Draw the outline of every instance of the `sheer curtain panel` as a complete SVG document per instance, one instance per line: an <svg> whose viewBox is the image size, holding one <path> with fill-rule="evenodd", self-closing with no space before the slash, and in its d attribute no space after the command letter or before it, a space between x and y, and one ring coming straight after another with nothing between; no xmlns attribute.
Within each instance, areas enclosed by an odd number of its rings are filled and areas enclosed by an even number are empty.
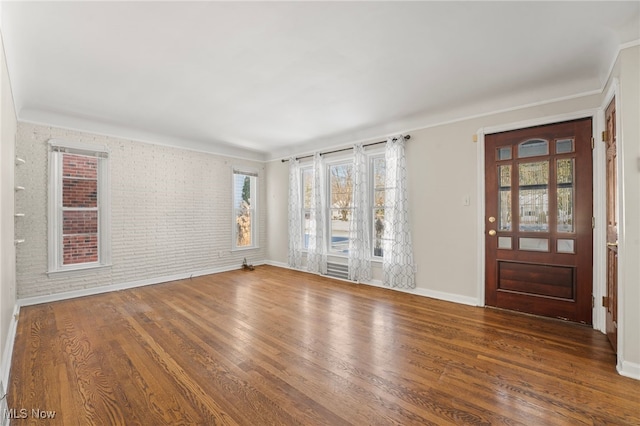
<svg viewBox="0 0 640 426"><path fill-rule="evenodd" d="M370 253L371 249L370 226L371 221L369 208L368 197L369 188L367 182L367 157L362 143L354 146L354 154L352 188L352 203L353 209L349 229L349 248L348 255L349 279L355 281L364 281L371 279L371 272Z"/></svg>
<svg viewBox="0 0 640 426"><path fill-rule="evenodd" d="M325 172L325 166L322 157L319 153L315 153L313 160L313 184L311 194L310 227L309 234L309 239L307 255L307 270L314 273L326 274L327 270L327 258L325 237L326 233Z"/></svg>
<svg viewBox="0 0 640 426"><path fill-rule="evenodd" d="M388 139L385 148L386 175L385 180L385 205L383 239L383 267L384 285L391 287L410 289L415 288L415 276L409 218L406 177L406 162L404 146L404 137L402 135Z"/></svg>
<svg viewBox="0 0 640 426"><path fill-rule="evenodd" d="M300 168L299 161L294 158L289 158L289 194L288 217L289 221L288 232L289 239L288 258L288 265L293 268L299 269L302 265L302 233L301 214L302 210L300 184Z"/></svg>

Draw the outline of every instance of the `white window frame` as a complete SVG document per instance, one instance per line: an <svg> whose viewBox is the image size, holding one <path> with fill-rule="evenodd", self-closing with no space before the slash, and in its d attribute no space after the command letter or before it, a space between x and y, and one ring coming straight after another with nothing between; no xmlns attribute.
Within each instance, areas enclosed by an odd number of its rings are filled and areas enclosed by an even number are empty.
<svg viewBox="0 0 640 426"><path fill-rule="evenodd" d="M373 165L374 159L379 158L385 159L384 148L378 148L367 152L367 173L369 177L369 193L367 209L371 215L370 228L369 233L371 237L371 246L369 250L369 257L372 262L382 262L382 256L374 256L375 224L373 220L373 215L375 208L373 169ZM329 204L331 195L330 174L330 167L343 164L351 164L353 160L353 156L340 156L325 164L326 168L326 187L327 207L325 212L327 219L327 226L324 232L326 236L327 253L333 256L344 257L348 256L331 249L331 219L330 214L331 208ZM301 218L301 243L302 251L308 251L304 244L305 232L304 226L305 214L309 209L305 209L304 204L304 184L303 175L305 170L313 169L310 164L300 167L299 183L301 202L301 208L300 212Z"/></svg>
<svg viewBox="0 0 640 426"><path fill-rule="evenodd" d="M109 148L104 145L97 145L57 139L48 140L49 148L49 160L48 243L48 274L79 271L111 266L111 223L110 212L111 208L110 189ZM97 182L98 190L97 208L98 214L98 261L67 265L63 265L63 210L62 203L63 187L62 164L63 154L75 154L98 158Z"/></svg>
<svg viewBox="0 0 640 426"><path fill-rule="evenodd" d="M259 175L258 170L246 167L232 167L231 197L232 211L232 251L249 250L259 248L258 235L259 217L258 219L259 193ZM251 177L251 183L250 188L251 192L250 196L251 202L250 214L251 218L251 245L245 246L237 246L238 228L236 219L238 208L235 204L235 195L236 191L235 180L235 175L245 175Z"/></svg>

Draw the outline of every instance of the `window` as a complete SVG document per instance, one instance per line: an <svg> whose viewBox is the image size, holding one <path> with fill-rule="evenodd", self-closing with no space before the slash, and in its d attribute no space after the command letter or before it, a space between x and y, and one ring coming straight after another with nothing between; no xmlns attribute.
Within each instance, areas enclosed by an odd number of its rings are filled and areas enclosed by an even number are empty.
<svg viewBox="0 0 640 426"><path fill-rule="evenodd" d="M257 192L257 172L244 170L239 170L233 169L233 206L234 212L233 216L234 220L233 226L234 232L234 249L244 249L257 247L257 222L256 218Z"/></svg>
<svg viewBox="0 0 640 426"><path fill-rule="evenodd" d="M353 173L354 169L351 161L339 160L327 166L327 195L329 201L327 207L327 217L328 252L335 255L347 255L349 250L349 230L354 208L352 201L353 181ZM383 252L383 240L385 204L385 179L386 175L385 156L379 153L369 156L368 169L368 183L369 191L367 207L371 213L370 234L372 235L370 253L373 258L382 258ZM310 222L311 200L314 173L312 167L303 167L300 172L302 211L302 249L308 249L311 221Z"/></svg>
<svg viewBox="0 0 640 426"><path fill-rule="evenodd" d="M330 236L330 251L342 254L347 254L349 249L349 230L353 212L352 198L353 184L353 165L350 163L328 165L329 177L329 218L330 228L329 232Z"/></svg>
<svg viewBox="0 0 640 426"><path fill-rule="evenodd" d="M104 147L56 140L50 140L49 220L49 272L83 269L107 265L110 261L109 208L108 149Z"/></svg>
<svg viewBox="0 0 640 426"><path fill-rule="evenodd" d="M385 212L386 168L386 164L384 155L380 156L376 156L371 158L372 189L373 193L372 198L372 228L373 236L372 241L374 257L383 257L383 246L384 216Z"/></svg>

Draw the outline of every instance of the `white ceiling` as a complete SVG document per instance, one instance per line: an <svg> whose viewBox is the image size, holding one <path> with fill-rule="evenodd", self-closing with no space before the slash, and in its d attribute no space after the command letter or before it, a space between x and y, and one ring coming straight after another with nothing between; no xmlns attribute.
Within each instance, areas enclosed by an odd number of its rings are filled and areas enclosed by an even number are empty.
<svg viewBox="0 0 640 426"><path fill-rule="evenodd" d="M640 40L640 2L100 2L2 2L1 26L18 119L256 159L268 159L392 134L467 116L601 90L620 46Z"/></svg>

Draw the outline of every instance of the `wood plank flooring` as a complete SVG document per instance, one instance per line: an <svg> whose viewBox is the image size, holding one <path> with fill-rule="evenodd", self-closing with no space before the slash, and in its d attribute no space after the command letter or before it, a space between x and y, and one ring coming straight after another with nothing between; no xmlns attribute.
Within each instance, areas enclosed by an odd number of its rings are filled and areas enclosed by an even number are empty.
<svg viewBox="0 0 640 426"><path fill-rule="evenodd" d="M13 424L114 425L433 425L457 424L484 425L640 425L640 382L617 375L614 355L603 333L578 325L497 310L469 307L369 286L352 284L265 265L254 271L238 271L23 308L20 313L7 400ZM33 410L56 415L53 419L35 419L39 412Z"/></svg>

